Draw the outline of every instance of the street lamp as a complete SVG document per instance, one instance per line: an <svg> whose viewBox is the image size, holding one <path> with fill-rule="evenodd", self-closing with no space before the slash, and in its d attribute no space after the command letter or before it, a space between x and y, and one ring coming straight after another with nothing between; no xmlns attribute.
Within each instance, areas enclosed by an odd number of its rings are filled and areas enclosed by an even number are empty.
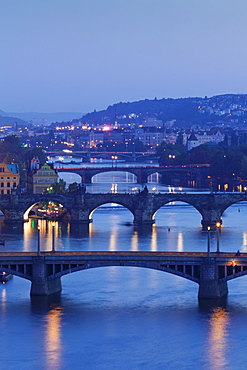
<svg viewBox="0 0 247 370"><path fill-rule="evenodd" d="M217 245L216 252L218 253L220 252L219 243L219 232L221 224L220 222L216 222L216 231L217 235L216 233L217 239Z"/></svg>
<svg viewBox="0 0 247 370"><path fill-rule="evenodd" d="M110 157L112 158L112 166L113 168L115 163L115 166L117 166L117 162L118 156L114 156Z"/></svg>
<svg viewBox="0 0 247 370"><path fill-rule="evenodd" d="M211 227L209 226L207 227L208 233L207 248L207 257L210 257L210 233Z"/></svg>
<svg viewBox="0 0 247 370"><path fill-rule="evenodd" d="M55 252L55 223L56 222L52 221L52 252Z"/></svg>
<svg viewBox="0 0 247 370"><path fill-rule="evenodd" d="M38 240L37 251L37 255L40 256L40 226L38 226L37 229L37 236Z"/></svg>

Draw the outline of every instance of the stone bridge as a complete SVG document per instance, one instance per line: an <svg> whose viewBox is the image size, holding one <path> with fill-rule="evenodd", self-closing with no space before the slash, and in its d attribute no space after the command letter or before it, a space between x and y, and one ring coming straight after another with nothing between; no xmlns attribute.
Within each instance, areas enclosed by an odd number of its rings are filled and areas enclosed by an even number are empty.
<svg viewBox="0 0 247 370"><path fill-rule="evenodd" d="M115 203L123 206L129 210L133 216L133 222L139 225L147 224L151 224L155 222L155 213L163 206L171 202L184 202L194 207L201 214L202 218L201 223L205 231L209 225L213 229L217 222L222 222L222 216L225 210L233 204L243 201L247 201L247 193L210 193L206 194L192 193L177 193L155 194L143 191L137 194L87 193L45 194L13 194L0 196L0 209L3 213L5 218L5 222L22 222L28 219L28 213L32 207L36 204L44 201L48 202L50 201L62 204L66 208L70 215L72 223L88 223L92 222L92 216L94 211L100 206L109 203Z"/></svg>
<svg viewBox="0 0 247 370"><path fill-rule="evenodd" d="M47 295L58 292L62 289L61 282L61 276L82 270L110 266L121 266L140 267L158 270L179 276L199 284L198 298L220 298L228 293L227 281L236 278L247 275L247 254L243 253L237 256L232 253L213 253L209 254L200 252L88 252L42 252L38 254L31 252L0 252L0 272L6 272L31 281L31 295Z"/></svg>
<svg viewBox="0 0 247 370"><path fill-rule="evenodd" d="M117 166L115 165L111 167L68 167L56 168L58 172L66 172L75 173L81 176L81 182L85 184L92 182L92 177L98 174L102 173L115 171L120 172L127 172L135 175L137 179L137 183L144 184L148 182L148 177L153 174L156 173L160 174L162 179L162 183L171 184L175 186L185 186L192 187L190 186L201 188L209 186L207 175L208 177L208 165L195 165L173 166Z"/></svg>

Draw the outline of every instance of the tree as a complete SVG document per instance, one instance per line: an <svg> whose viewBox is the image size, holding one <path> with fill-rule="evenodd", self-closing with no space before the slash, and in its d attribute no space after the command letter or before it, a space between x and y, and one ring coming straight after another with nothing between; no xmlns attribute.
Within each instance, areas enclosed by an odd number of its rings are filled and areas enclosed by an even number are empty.
<svg viewBox="0 0 247 370"><path fill-rule="evenodd" d="M167 144L164 140L159 147L156 148L156 155L159 156L159 161L160 165L168 165L183 164L183 160L185 152L185 147L180 145Z"/></svg>
<svg viewBox="0 0 247 370"><path fill-rule="evenodd" d="M0 152L3 153L7 154L8 153L17 154L15 155L22 156L23 154L23 148L21 148L20 144L19 137L14 135L12 135L4 138L4 140L0 145Z"/></svg>
<svg viewBox="0 0 247 370"><path fill-rule="evenodd" d="M68 188L68 192L71 193L76 193L78 190L78 183L76 182L69 184Z"/></svg>
<svg viewBox="0 0 247 370"><path fill-rule="evenodd" d="M45 154L41 148L34 148L30 150L28 150L25 154L25 159L26 163L28 163L35 157L37 157L42 165L43 164L46 162L47 158Z"/></svg>
<svg viewBox="0 0 247 370"><path fill-rule="evenodd" d="M207 145L200 145L196 147L195 147L189 151L186 157L185 156L186 163L191 164L206 164L210 163L212 157L217 150L218 149L210 147Z"/></svg>
<svg viewBox="0 0 247 370"><path fill-rule="evenodd" d="M50 185L49 189L49 193L65 193L66 191L66 183L63 179L59 179L59 181Z"/></svg>

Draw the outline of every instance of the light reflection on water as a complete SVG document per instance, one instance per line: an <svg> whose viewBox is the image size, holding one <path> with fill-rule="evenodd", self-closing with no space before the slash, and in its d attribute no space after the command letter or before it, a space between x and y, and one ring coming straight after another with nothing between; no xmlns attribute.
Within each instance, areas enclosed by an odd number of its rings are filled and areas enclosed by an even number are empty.
<svg viewBox="0 0 247 370"><path fill-rule="evenodd" d="M162 207L156 214L156 223L152 226L137 227L132 224L133 216L125 207L117 207L110 204L98 208L93 215L93 223L88 225L77 225L55 222L55 250L111 250L162 251L206 251L207 241L207 233L201 231L201 217L198 211L191 206L176 203ZM1 238L5 239L5 245L0 245L0 251L10 250L37 251L37 226L39 223L41 234L41 250L48 251L52 249L52 226L50 221L44 220L31 219L22 225L15 226L4 223L1 217L0 222L0 230ZM227 211L227 216L223 218L223 225L220 234L220 251L247 251L247 203L241 203L241 218L238 211L239 204L231 206ZM216 233L211 232L211 251L216 250Z"/></svg>
<svg viewBox="0 0 247 370"><path fill-rule="evenodd" d="M62 313L61 308L57 307L50 310L45 317L46 325L45 348L46 359L47 369L60 369L61 365L62 350L61 339L61 323Z"/></svg>
<svg viewBox="0 0 247 370"><path fill-rule="evenodd" d="M210 316L209 322L208 345L208 350L207 357L211 363L210 368L213 369L225 369L229 364L227 360L227 355L226 357L228 346L227 339L229 335L228 331L229 329L229 313L225 308L221 307L217 307L213 309L213 310Z"/></svg>

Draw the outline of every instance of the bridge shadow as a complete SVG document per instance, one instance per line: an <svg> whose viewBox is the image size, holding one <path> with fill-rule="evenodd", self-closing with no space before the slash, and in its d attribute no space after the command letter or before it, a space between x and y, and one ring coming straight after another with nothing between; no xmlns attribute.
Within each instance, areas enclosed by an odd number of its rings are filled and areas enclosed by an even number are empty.
<svg viewBox="0 0 247 370"><path fill-rule="evenodd" d="M46 314L50 311L55 309L61 307L61 292L57 292L59 293L55 293L48 296L31 296L31 310L32 314L37 315L42 315Z"/></svg>
<svg viewBox="0 0 247 370"><path fill-rule="evenodd" d="M89 234L89 230L90 224L86 223L86 224L76 224L71 223L70 226L70 235L74 237L81 237L88 236Z"/></svg>
<svg viewBox="0 0 247 370"><path fill-rule="evenodd" d="M202 313L208 313L214 309L218 307L225 308L226 310L228 303L228 297L227 295L220 298L214 299L212 299L198 298L198 304L199 312Z"/></svg>
<svg viewBox="0 0 247 370"><path fill-rule="evenodd" d="M14 222L6 222L8 223L2 222L1 225L1 234L7 234L16 235L23 234L24 230L24 224L21 222L16 222L12 221Z"/></svg>
<svg viewBox="0 0 247 370"><path fill-rule="evenodd" d="M151 233L152 233L153 229L153 225L151 224L139 225L135 224L137 225L134 225L134 229L140 236L143 235L147 235Z"/></svg>

